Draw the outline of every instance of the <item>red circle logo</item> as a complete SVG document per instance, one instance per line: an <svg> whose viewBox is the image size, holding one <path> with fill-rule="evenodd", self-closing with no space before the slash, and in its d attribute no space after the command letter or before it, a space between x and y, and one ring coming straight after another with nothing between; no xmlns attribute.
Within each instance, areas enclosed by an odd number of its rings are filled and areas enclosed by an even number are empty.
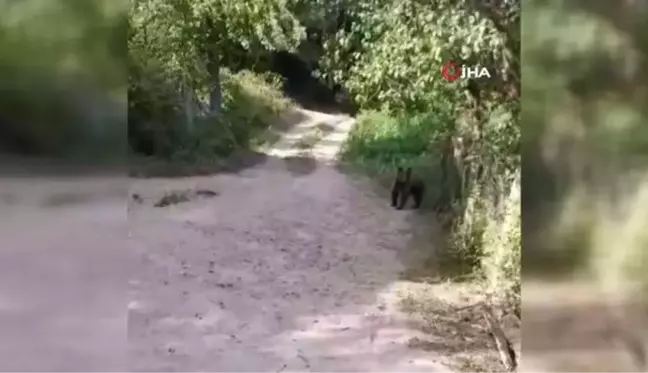
<svg viewBox="0 0 648 373"><path fill-rule="evenodd" d="M454 61L450 61L445 63L442 67L441 73L446 80L451 82L456 80L457 79L461 76L461 67L457 65Z"/></svg>

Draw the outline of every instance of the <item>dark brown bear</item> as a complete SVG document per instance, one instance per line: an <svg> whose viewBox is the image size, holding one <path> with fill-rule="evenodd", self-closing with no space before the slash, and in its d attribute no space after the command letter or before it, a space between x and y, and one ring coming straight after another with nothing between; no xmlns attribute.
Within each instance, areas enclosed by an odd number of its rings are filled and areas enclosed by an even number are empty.
<svg viewBox="0 0 648 373"><path fill-rule="evenodd" d="M412 176L412 171L411 167L405 170L401 167L398 167L397 174L391 192L391 204L399 210L404 208L411 194L414 201L414 208L419 208L421 205L425 189L423 181L419 178Z"/></svg>

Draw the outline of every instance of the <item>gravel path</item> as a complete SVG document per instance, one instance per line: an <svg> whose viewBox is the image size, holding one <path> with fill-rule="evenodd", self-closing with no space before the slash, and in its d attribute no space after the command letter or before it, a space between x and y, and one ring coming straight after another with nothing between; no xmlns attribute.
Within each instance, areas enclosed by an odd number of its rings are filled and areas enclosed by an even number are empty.
<svg viewBox="0 0 648 373"><path fill-rule="evenodd" d="M308 118L288 132L274 147L264 163L239 173L180 179L150 179L137 181L132 190L142 197L142 202L133 204L129 216L131 246L138 256L137 275L130 283L131 295L128 323L131 370L143 371L447 371L437 360L434 353L408 348L408 340L421 334L409 326L397 305L402 285L396 280L403 266L398 259L412 233L406 219L409 213L391 209L386 201L376 197L361 178L350 178L329 163L353 122L351 118L304 112ZM211 198L197 196L186 202L156 209L153 202L166 192L205 189L218 193ZM296 145L316 127L323 128L314 146L307 150ZM285 156L302 157L284 161Z"/></svg>

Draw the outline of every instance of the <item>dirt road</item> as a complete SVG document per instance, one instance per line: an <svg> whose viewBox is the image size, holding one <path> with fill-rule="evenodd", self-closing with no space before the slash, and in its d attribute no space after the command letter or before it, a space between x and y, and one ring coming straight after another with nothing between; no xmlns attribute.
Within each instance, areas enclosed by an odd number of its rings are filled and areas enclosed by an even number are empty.
<svg viewBox="0 0 648 373"><path fill-rule="evenodd" d="M412 232L405 219L410 212L391 210L388 202L375 196L366 186L368 181L347 176L330 164L353 120L346 117L304 112L307 119L282 136L261 164L238 173L180 179L150 179L138 181L131 190L143 199L130 207L129 223L131 244L140 259L131 287L128 324L131 369L166 371L446 371L434 353L408 348L408 341L420 334L409 324L397 305L402 288L397 278L403 267L397 256L404 250ZM153 207L162 196L188 190L207 190L217 193L213 196L194 196L188 201L163 207Z"/></svg>

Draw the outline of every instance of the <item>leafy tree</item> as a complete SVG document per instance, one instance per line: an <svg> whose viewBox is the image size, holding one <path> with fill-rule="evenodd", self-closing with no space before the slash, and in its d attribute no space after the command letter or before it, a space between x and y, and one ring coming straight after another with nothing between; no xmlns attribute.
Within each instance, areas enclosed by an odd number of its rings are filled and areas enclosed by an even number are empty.
<svg viewBox="0 0 648 373"><path fill-rule="evenodd" d="M285 0L259 0L243 2L232 0L136 0L131 15L131 31L129 37L130 64L129 105L130 138L135 146L144 146L155 152L153 143L159 143L194 132L195 120L203 112L218 114L222 101L220 74L222 68L237 68L247 60L258 58L259 54L278 49L294 49L303 37L303 29L287 9ZM179 128L178 122L186 123L186 128Z"/></svg>

